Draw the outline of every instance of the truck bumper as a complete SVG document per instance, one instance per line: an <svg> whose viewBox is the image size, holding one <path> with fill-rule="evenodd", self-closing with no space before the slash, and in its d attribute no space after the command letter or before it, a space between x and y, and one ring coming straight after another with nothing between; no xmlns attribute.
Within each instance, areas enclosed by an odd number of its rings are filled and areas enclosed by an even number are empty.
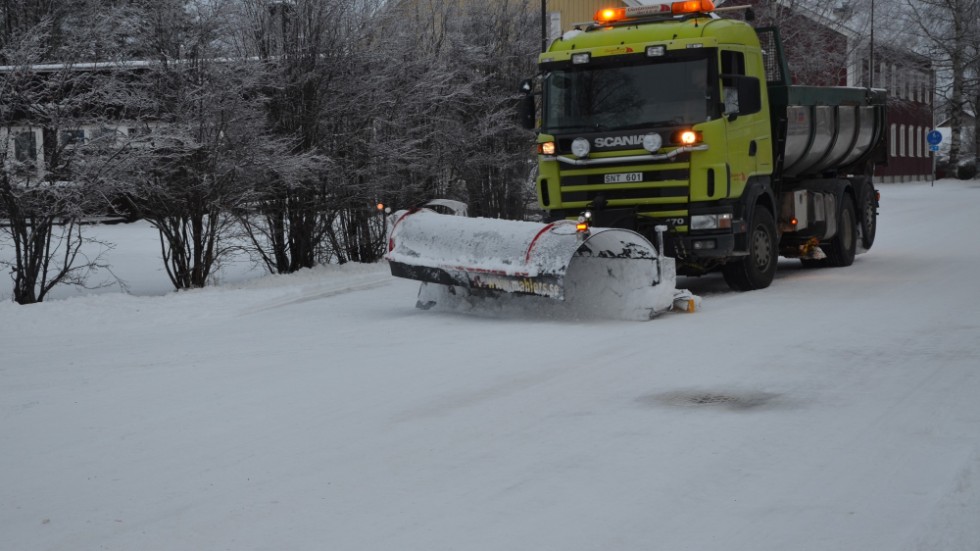
<svg viewBox="0 0 980 551"><path fill-rule="evenodd" d="M736 233L707 233L706 234L684 235L676 235L666 243L667 255L696 261L700 259L723 259L736 255Z"/></svg>

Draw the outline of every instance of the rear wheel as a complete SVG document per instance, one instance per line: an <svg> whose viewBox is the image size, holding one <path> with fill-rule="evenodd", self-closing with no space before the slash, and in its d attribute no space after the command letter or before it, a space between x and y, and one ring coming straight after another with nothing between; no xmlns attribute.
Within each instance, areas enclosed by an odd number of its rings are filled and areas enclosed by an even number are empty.
<svg viewBox="0 0 980 551"><path fill-rule="evenodd" d="M837 232L830 242L826 252L828 265L839 267L850 266L853 262L855 257L857 241L857 224L853 201L849 195L844 195L838 217Z"/></svg>
<svg viewBox="0 0 980 551"><path fill-rule="evenodd" d="M723 266L722 271L725 281L732 289L740 291L747 291L765 288L771 284L775 274L777 263L777 253L775 223L771 213L762 206L757 206L754 211L749 228L748 239L748 255L736 261L729 262Z"/></svg>
<svg viewBox="0 0 980 551"><path fill-rule="evenodd" d="M873 185L869 184L864 189L859 205L860 211L860 223L862 246L866 251L871 248L875 240L877 223L877 197Z"/></svg>

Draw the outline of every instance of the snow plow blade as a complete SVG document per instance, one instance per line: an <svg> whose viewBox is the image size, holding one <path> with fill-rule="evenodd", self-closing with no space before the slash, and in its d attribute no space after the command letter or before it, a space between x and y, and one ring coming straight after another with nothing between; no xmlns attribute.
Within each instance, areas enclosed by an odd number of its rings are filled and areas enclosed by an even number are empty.
<svg viewBox="0 0 980 551"><path fill-rule="evenodd" d="M393 276L422 281L418 306L425 309L438 302L466 297L499 297L512 294L553 299L602 315L626 319L647 319L672 308L675 297L675 272L673 259L665 257L646 239L638 233L623 229L593 228L586 232L578 232L574 222L564 220L548 224L444 215L427 209L395 213L389 239L388 261Z"/></svg>

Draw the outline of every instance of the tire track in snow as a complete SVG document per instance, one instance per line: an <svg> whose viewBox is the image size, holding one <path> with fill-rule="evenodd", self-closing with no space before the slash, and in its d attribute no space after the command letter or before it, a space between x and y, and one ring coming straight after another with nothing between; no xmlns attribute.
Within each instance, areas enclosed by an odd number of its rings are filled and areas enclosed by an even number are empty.
<svg viewBox="0 0 980 551"><path fill-rule="evenodd" d="M241 311L240 316L250 315L289 306L356 292L380 288L392 284L393 278L387 275L380 278L375 278L353 284L323 289L316 289L305 292L299 296L272 301Z"/></svg>

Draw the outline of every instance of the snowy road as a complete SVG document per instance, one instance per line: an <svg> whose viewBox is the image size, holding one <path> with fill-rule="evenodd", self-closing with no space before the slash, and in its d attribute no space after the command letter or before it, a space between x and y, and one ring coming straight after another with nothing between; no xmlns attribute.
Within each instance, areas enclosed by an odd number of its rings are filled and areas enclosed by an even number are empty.
<svg viewBox="0 0 980 551"><path fill-rule="evenodd" d="M785 260L771 289L742 294L728 292L719 277L681 281L705 297L703 312L667 315L648 323L554 319L545 311L477 316L414 310L415 283L388 278L382 266L348 267L155 298L107 294L24 307L0 306L0 550L525 550L921 550L980 550L980 182L945 182L883 186L878 243L847 269L806 270Z"/></svg>

